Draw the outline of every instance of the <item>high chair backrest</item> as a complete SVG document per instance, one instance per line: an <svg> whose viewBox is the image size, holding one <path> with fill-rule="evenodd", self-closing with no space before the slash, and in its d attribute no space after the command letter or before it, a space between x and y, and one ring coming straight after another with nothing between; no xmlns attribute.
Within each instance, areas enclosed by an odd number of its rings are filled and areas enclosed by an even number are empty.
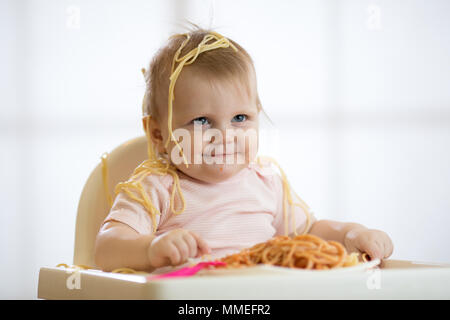
<svg viewBox="0 0 450 320"><path fill-rule="evenodd" d="M74 255L74 264L79 265L95 266L94 259L94 248L96 236L98 232L102 222L108 214L110 207L104 190L102 174L102 165L101 161L92 172L84 186L79 202L76 223ZM117 183L128 179L133 171L140 163L148 158L146 137L142 136L128 141L115 148L108 156L107 161L109 184L109 189L114 199L114 188Z"/></svg>

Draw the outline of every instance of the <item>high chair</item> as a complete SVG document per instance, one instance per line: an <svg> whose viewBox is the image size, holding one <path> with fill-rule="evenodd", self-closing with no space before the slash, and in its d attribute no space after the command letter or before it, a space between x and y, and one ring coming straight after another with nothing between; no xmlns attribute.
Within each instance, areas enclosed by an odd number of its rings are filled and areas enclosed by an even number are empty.
<svg viewBox="0 0 450 320"><path fill-rule="evenodd" d="M76 223L75 242L73 264L80 265L95 266L94 259L94 248L95 240L101 224L107 215L110 208L103 184L102 165L103 164L99 163L89 177L83 189L79 202ZM148 157L146 136L136 138L132 139L122 144L109 153L107 160L109 183L109 189L113 194L115 185L119 182L127 180L135 168Z"/></svg>
<svg viewBox="0 0 450 320"><path fill-rule="evenodd" d="M246 271L239 273L239 269L228 275L219 274L177 279L149 281L145 275L112 273L94 269L86 270L51 266L41 268L39 273L38 298L47 299L209 299L361 299L450 299L450 266L442 264L427 264L403 260L386 260L378 270L361 270L357 272L333 271L315 271L299 270L275 271L269 268ZM94 257L95 240L101 224L108 213L110 207L103 183L102 166L101 161L91 173L82 191L77 211L73 265L83 265L95 268ZM118 182L127 180L135 168L148 157L146 136L130 139L113 150L107 158L109 186L111 194Z"/></svg>

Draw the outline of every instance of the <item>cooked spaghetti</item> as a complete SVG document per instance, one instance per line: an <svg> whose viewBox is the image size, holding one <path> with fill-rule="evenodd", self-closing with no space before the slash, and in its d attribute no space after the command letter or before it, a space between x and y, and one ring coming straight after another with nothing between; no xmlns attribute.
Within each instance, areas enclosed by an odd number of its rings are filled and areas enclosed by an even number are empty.
<svg viewBox="0 0 450 320"><path fill-rule="evenodd" d="M295 236L292 238L285 236L278 236L273 238L266 242L260 243L250 248L242 250L241 252L223 257L220 261L226 263L225 267L220 266L217 268L236 268L249 267L262 264L292 268L322 270L353 266L359 264L359 253L354 253L348 254L345 248L341 243L334 241L326 241L316 236L309 234Z"/></svg>

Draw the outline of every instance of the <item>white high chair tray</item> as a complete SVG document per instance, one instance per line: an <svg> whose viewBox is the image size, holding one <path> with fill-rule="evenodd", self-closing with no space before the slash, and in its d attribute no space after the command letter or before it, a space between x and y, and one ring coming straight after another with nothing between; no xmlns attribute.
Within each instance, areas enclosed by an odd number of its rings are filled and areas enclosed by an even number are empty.
<svg viewBox="0 0 450 320"><path fill-rule="evenodd" d="M385 260L380 268L371 269L363 268L341 272L337 270L323 271L280 270L269 267L258 268L258 272L233 272L226 275L216 272L199 274L193 277L154 280L148 281L145 275L121 274L103 272L95 270L83 270L74 275L74 270L60 267L45 267L40 269L38 291L38 298L43 299L179 299L183 300L274 299L433 299L450 299L450 265L438 264L429 264L400 260ZM78 288L74 280L78 276Z"/></svg>

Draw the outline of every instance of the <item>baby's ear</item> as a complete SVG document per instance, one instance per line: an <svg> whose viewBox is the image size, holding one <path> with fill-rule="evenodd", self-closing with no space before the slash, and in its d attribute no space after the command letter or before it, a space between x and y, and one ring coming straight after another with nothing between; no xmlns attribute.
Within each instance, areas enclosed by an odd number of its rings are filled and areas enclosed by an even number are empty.
<svg viewBox="0 0 450 320"><path fill-rule="evenodd" d="M148 119L144 118L143 123L144 129L147 135L149 136L153 143L156 147L158 152L162 153L166 151L165 150L163 143L163 138L160 127L158 123L155 119L152 118Z"/></svg>

